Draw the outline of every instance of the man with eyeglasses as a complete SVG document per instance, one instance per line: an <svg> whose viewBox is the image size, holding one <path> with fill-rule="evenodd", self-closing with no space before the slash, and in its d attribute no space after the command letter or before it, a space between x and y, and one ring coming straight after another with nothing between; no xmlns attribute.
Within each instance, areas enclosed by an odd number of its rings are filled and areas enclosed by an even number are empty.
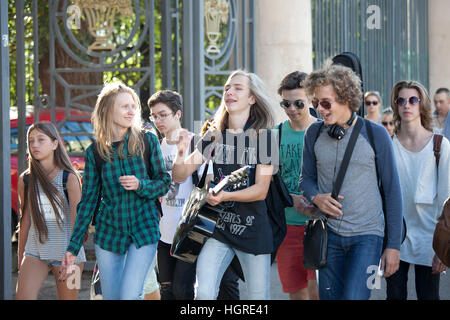
<svg viewBox="0 0 450 320"><path fill-rule="evenodd" d="M450 93L449 89L445 88L439 88L436 92L434 96L434 102L436 110L433 114L433 128L436 133L441 133L449 139L450 133L450 124L446 124L450 122L448 115L450 108Z"/></svg>
<svg viewBox="0 0 450 320"><path fill-rule="evenodd" d="M160 227L161 237L157 247L158 277L161 288L161 300L192 300L194 296L194 287L196 271L196 263L193 264L176 259L170 255L170 250L176 228L177 228L184 204L190 196L195 184L201 177L205 163L194 174L181 183L176 183L172 181L169 191L161 200L163 215L160 221ZM183 110L182 97L179 93L169 90L163 90L152 95L148 101L150 112L150 119L163 137L160 144L167 171L172 177L172 166L178 152L177 144L178 138L178 132L181 128L181 119ZM239 300L239 291L238 276L228 267L221 283L218 299ZM210 162L206 183L213 179L213 166ZM196 136L191 132L190 136L193 140ZM192 140L192 152L196 144ZM191 153L186 152L186 157Z"/></svg>
<svg viewBox="0 0 450 320"><path fill-rule="evenodd" d="M328 241L326 266L319 270L319 296L321 300L368 300L374 285L370 282L376 275L378 265L384 272L384 277L388 277L397 271L399 264L399 252L401 241L402 219L402 194L391 139L384 127L355 115L361 104L362 95L360 80L352 70L343 66L327 64L323 69L311 73L303 83L308 96L313 97L313 103L325 121L312 124L306 132L303 151L303 159L300 186L305 197L327 216ZM339 194L332 195L333 187L351 137L357 122L362 123ZM383 198L379 186L379 180L382 185L386 209L383 213ZM385 250L383 244L385 232L387 236Z"/></svg>
<svg viewBox="0 0 450 320"><path fill-rule="evenodd" d="M303 238L306 222L309 218L301 212L295 211L301 194L298 189L298 182L301 170L304 135L308 127L317 120L309 113L310 102L301 83L307 77L305 73L297 71L289 74L283 79L279 87L278 92L282 99L280 105L289 119L276 126L276 128L281 135L279 152L282 178L294 201L294 207L289 207L285 209L287 228L287 233L277 252L277 265L283 291L289 294L291 300L318 300L317 282L314 270L308 270L303 267L302 259L303 253Z"/></svg>

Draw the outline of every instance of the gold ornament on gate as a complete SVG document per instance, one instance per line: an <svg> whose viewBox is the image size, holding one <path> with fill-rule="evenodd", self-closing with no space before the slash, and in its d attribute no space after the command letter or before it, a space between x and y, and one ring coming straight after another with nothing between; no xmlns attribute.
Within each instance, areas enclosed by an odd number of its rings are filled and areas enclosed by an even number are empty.
<svg viewBox="0 0 450 320"><path fill-rule="evenodd" d="M115 46L107 40L112 35L114 28L114 22L117 11L124 17L131 16L133 15L131 0L72 0L72 3L80 8L88 22L88 30L95 39L95 40L88 48L88 50L95 51L105 51L114 50Z"/></svg>
<svg viewBox="0 0 450 320"><path fill-rule="evenodd" d="M204 5L205 24L206 28L206 34L209 41L206 51L209 54L220 54L220 50L218 47L218 41L220 37L220 30L221 24L227 24L229 16L229 5L228 0L205 0Z"/></svg>

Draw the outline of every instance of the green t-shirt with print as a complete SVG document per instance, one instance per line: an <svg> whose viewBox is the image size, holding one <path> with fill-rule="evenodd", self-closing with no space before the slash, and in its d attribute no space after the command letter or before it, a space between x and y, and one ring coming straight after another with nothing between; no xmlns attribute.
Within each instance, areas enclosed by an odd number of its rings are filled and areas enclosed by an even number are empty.
<svg viewBox="0 0 450 320"><path fill-rule="evenodd" d="M291 127L287 119L282 125L280 151L279 153L281 166L281 175L284 182L290 193L301 195L302 194L298 189L298 185L301 172L302 162L302 157L305 131L294 131ZM286 219L287 225L304 225L308 219L308 217L299 213L292 207L285 208ZM276 128L279 129L279 124Z"/></svg>

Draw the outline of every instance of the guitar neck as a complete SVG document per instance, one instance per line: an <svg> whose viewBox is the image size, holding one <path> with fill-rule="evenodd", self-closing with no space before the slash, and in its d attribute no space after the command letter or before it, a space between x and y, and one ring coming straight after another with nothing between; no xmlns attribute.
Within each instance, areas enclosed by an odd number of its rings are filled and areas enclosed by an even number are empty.
<svg viewBox="0 0 450 320"><path fill-rule="evenodd" d="M246 166L233 172L229 175L228 175L215 186L212 190L214 196L216 195L226 187L231 184L235 184L243 181L249 174L250 170L250 166ZM240 177L237 180L236 177ZM233 179L230 178L233 177Z"/></svg>
<svg viewBox="0 0 450 320"><path fill-rule="evenodd" d="M218 183L212 190L212 192L214 196L216 195L221 191L227 186L229 181L229 177L227 175L223 180Z"/></svg>

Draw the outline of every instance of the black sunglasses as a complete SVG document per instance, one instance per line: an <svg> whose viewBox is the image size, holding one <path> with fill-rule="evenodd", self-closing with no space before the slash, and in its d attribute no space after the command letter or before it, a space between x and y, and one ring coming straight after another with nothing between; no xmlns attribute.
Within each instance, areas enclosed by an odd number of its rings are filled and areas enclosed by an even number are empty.
<svg viewBox="0 0 450 320"><path fill-rule="evenodd" d="M392 121L387 122L383 121L382 120L382 125L385 126L389 125L388 124L392 126L394 125L394 122Z"/></svg>
<svg viewBox="0 0 450 320"><path fill-rule="evenodd" d="M415 105L418 104L421 100L417 97L413 96L408 99L402 98L400 97L395 100L396 105L399 106L406 106L407 102L408 102L408 100L411 105Z"/></svg>
<svg viewBox="0 0 450 320"><path fill-rule="evenodd" d="M365 101L365 105L367 106L371 106L371 105L375 106L378 105L378 101Z"/></svg>
<svg viewBox="0 0 450 320"><path fill-rule="evenodd" d="M284 99L280 102L280 106L286 109L293 105L298 109L303 109L305 105L301 100L296 100L292 102L288 100Z"/></svg>

